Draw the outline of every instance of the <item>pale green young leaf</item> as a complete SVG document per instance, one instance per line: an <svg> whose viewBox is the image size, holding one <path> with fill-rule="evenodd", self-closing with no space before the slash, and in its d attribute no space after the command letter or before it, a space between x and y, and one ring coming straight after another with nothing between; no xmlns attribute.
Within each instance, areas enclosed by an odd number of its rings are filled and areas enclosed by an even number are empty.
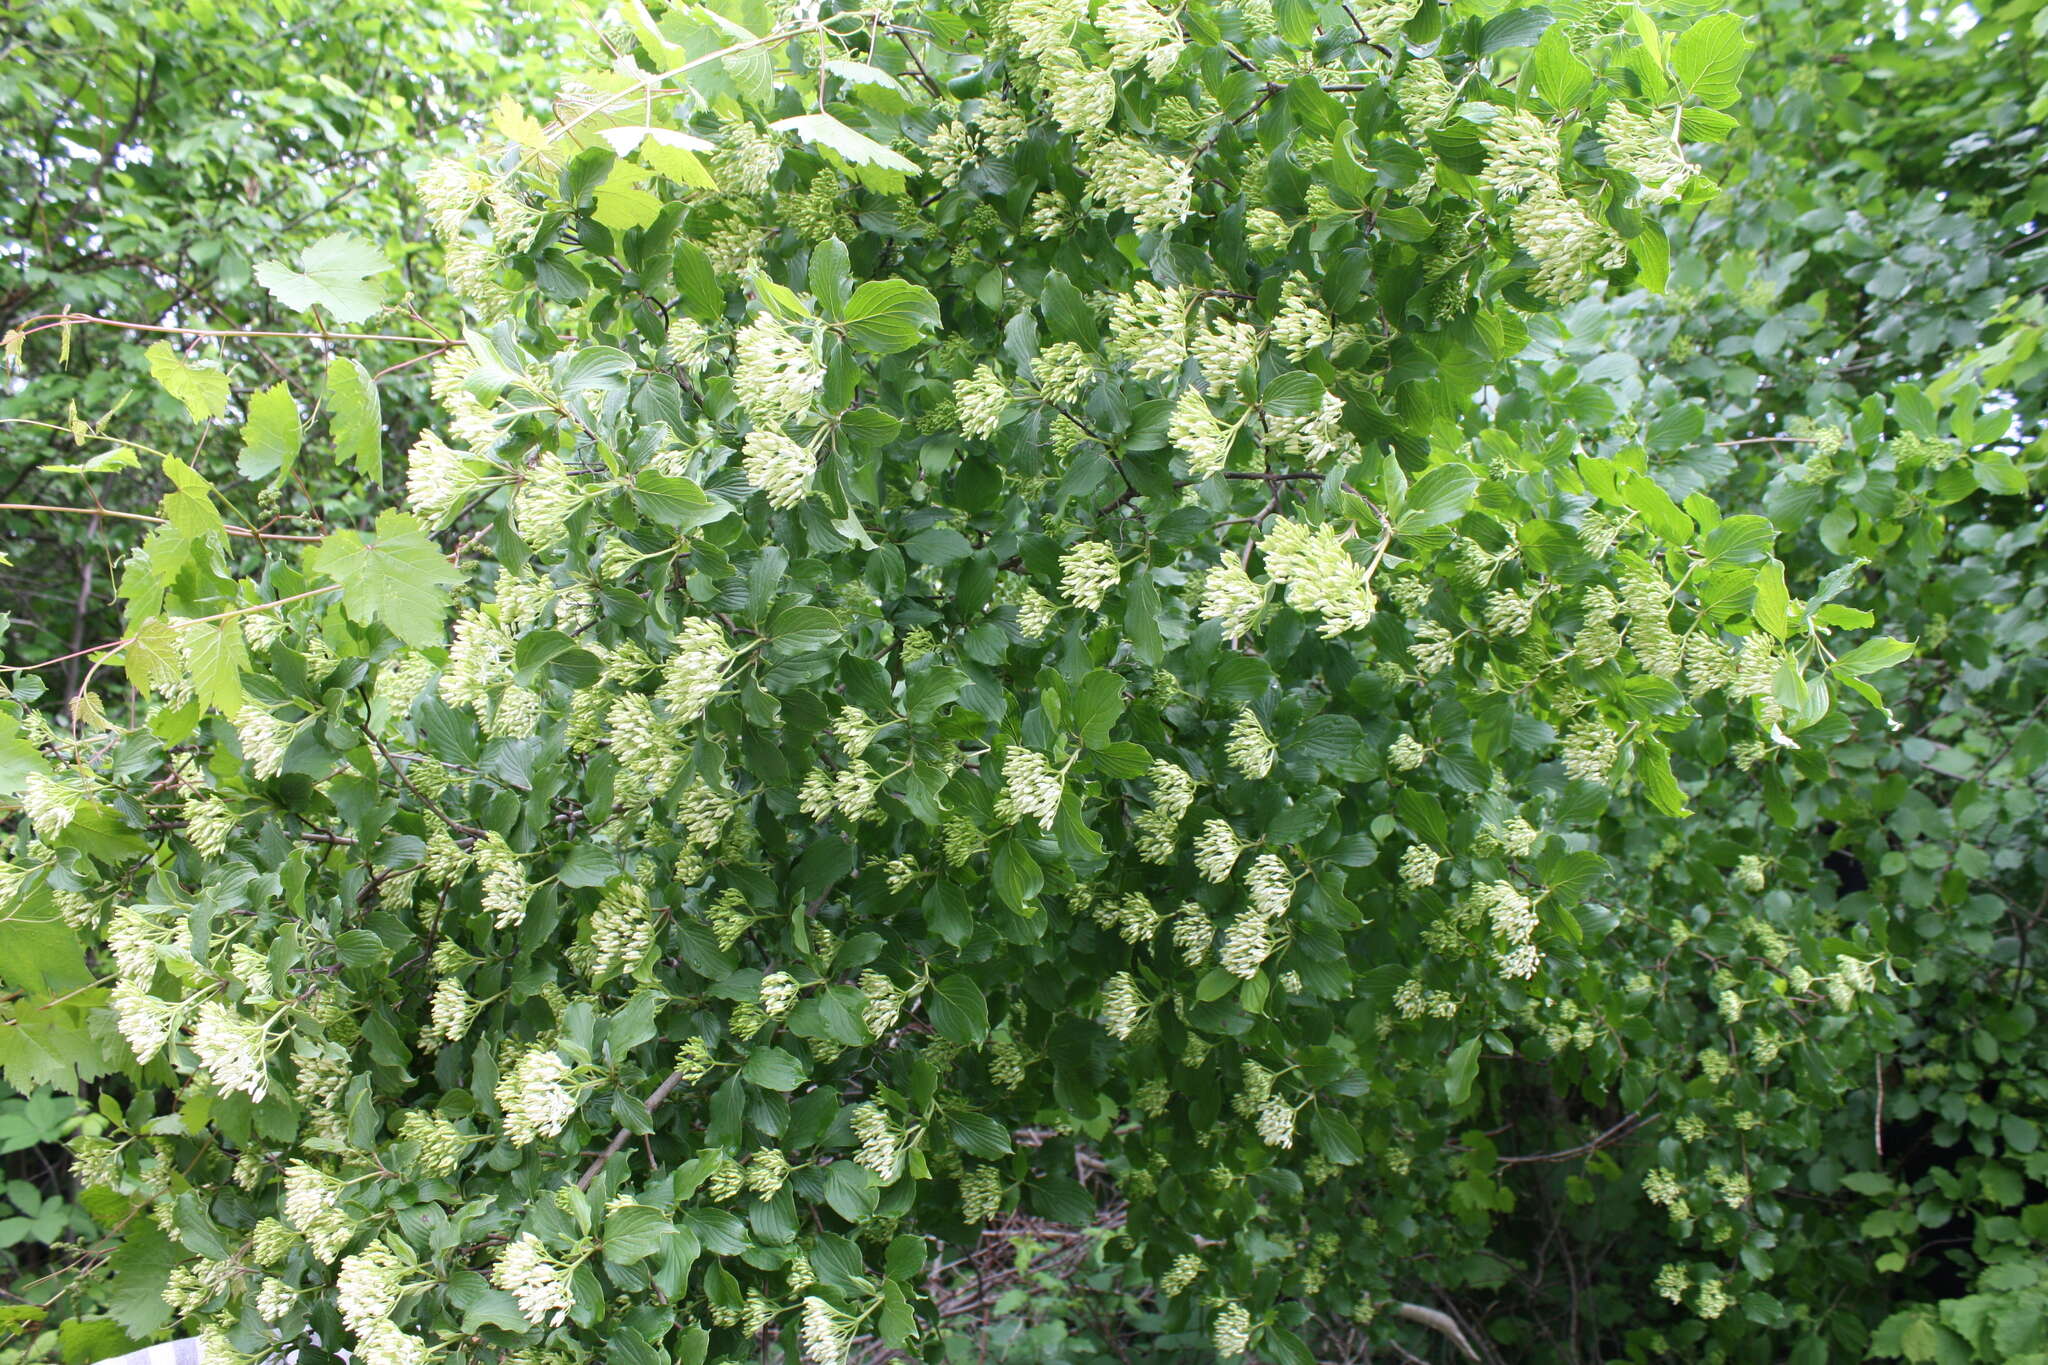
<svg viewBox="0 0 2048 1365"><path fill-rule="evenodd" d="M301 450L302 430L299 412L286 384L279 383L249 396L248 417L241 429L243 448L237 460L237 468L244 477L257 480L288 477Z"/></svg>
<svg viewBox="0 0 2048 1365"><path fill-rule="evenodd" d="M1735 102L1740 93L1740 76L1753 44L1743 31L1745 21L1737 14L1722 12L1702 17L1677 38L1671 49L1671 68L1683 87L1705 104L1716 109Z"/></svg>
<svg viewBox="0 0 2048 1365"><path fill-rule="evenodd" d="M229 376L217 369L189 364L176 353L168 341L159 341L148 348L146 355L152 377L174 398L183 404L194 421L202 422L225 415L230 387Z"/></svg>
<svg viewBox="0 0 2048 1365"><path fill-rule="evenodd" d="M320 239L300 252L295 270L274 259L258 262L254 268L256 279L288 308L300 311L323 308L333 320L346 324L358 324L371 318L383 305L384 288L370 279L391 270L391 264L373 243L349 233L334 233Z"/></svg>
<svg viewBox="0 0 2048 1365"><path fill-rule="evenodd" d="M382 624L401 639L416 646L438 642L450 603L449 588L464 578L428 538L412 515L388 510L378 517L375 537L368 539L351 530L336 532L308 551L305 564L311 573L341 586L344 611L357 622Z"/></svg>
<svg viewBox="0 0 2048 1365"><path fill-rule="evenodd" d="M373 481L382 479L382 404L373 378L363 364L346 357L335 357L329 362L326 373L330 429L337 456L351 462Z"/></svg>

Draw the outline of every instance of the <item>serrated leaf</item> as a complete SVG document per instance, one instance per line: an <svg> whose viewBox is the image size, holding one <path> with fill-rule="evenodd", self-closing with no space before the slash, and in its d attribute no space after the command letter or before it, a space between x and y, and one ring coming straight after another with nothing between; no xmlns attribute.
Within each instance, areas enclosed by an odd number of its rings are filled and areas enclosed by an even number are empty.
<svg viewBox="0 0 2048 1365"><path fill-rule="evenodd" d="M323 307L334 320L348 325L366 321L383 306L384 287L369 280L393 268L375 245L350 233L334 233L320 239L300 252L296 271L275 260L258 261L253 270L257 280L287 308L302 311Z"/></svg>
<svg viewBox="0 0 2048 1365"><path fill-rule="evenodd" d="M425 534L414 516L388 510L379 516L375 538L367 540L352 529L334 533L308 551L306 569L341 586L344 611L359 624L382 624L405 642L418 646L440 643L450 601L449 588L464 578Z"/></svg>
<svg viewBox="0 0 2048 1365"><path fill-rule="evenodd" d="M381 401L373 378L363 365L344 356L330 360L326 374L330 432L338 458L349 460L373 482L382 479L382 424Z"/></svg>
<svg viewBox="0 0 2048 1365"><path fill-rule="evenodd" d="M201 422L225 415L230 386L228 376L220 370L187 364L173 349L169 342L161 341L149 347L145 353L152 377L175 399L182 403L193 420Z"/></svg>
<svg viewBox="0 0 2048 1365"><path fill-rule="evenodd" d="M248 415L240 431L243 448L237 460L237 468L246 479L261 480L288 476L301 450L302 438L301 419L286 383L280 382L250 396L247 403Z"/></svg>
<svg viewBox="0 0 2048 1365"><path fill-rule="evenodd" d="M871 165L906 175L920 174L923 170L916 163L856 130L830 114L813 113L782 119L769 125L773 130L790 132L807 141L826 147L854 165Z"/></svg>
<svg viewBox="0 0 2048 1365"><path fill-rule="evenodd" d="M180 629L179 638L194 687L194 695L201 705L231 716L240 709L243 696L239 675L248 661L239 618L229 618L217 621L197 622Z"/></svg>

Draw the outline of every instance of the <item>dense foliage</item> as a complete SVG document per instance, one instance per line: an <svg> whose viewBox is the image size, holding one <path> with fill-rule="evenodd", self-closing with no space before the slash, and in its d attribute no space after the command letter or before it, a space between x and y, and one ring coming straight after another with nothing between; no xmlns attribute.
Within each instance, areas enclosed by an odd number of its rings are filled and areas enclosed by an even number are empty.
<svg viewBox="0 0 2048 1365"><path fill-rule="evenodd" d="M1770 6L1746 102L1742 20L1416 6L1010 4L780 16L746 4L631 13L542 124L507 114L488 156L436 165L421 186L472 323L433 366L446 424L411 446L406 503L297 545L240 534L190 461L153 459L175 488L121 575L125 677L52 727L20 673L0 778L22 809L11 856L9 1073L67 1088L101 1079L103 1136L73 1143L126 1331L202 1330L224 1360L311 1332L368 1360L740 1357L772 1339L825 1365L887 1345L955 1354L956 1260L992 1227L1040 1234L1039 1326L982 1336L1009 1358L1367 1358L1375 1347L1496 1359L2020 1359L2043 1340L2032 934L2048 887L2029 828L2048 751L2036 616L2038 405L2032 3L1968 27L1940 14L1875 41L1869 14ZM264 401L256 376L168 363L157 376L190 418L334 467L378 468L374 384L339 400L325 442ZM313 259L268 283L287 306L354 307L354 262ZM1957 131L1944 160L1897 89L1920 79Z"/></svg>

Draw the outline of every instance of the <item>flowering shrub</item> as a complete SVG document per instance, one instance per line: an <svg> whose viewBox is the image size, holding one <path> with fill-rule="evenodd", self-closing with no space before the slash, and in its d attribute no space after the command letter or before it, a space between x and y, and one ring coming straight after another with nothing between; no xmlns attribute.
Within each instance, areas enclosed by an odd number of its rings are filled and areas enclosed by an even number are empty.
<svg viewBox="0 0 2048 1365"><path fill-rule="evenodd" d="M1856 568L1789 578L1770 519L1671 494L1636 448L1602 455L1474 417L1480 384L1529 340L1528 318L1606 278L1660 286L1667 249L1644 209L1713 194L1678 142L1726 135L1746 43L1733 16L1617 26L1414 4L1010 4L775 15L748 3L631 14L608 65L565 87L551 125L501 114L502 145L421 185L474 326L432 362L446 424L410 445L405 505L239 572L217 492L174 455L160 461L176 488L122 572L130 707L86 692L54 727L16 686L0 781L22 812L1 890L23 939L9 1069L75 1085L119 1069L134 1085L77 1165L117 1238L112 1302L138 1336L181 1315L228 1361L313 1333L376 1365L432 1358L706 1360L776 1332L819 1365L914 1341L930 1323L929 1264L1012 1210L1067 1224L1111 1219L1130 1269L1160 1279L1160 1348L1311 1362L1329 1335L1371 1329L1420 1256L1461 1243L1502 1199L1485 1134L1462 1130L1483 1076L1535 1063L1639 1111L1657 1085L1722 1086L1756 1111L1833 1082L1804 1050L1868 1009L1884 956L1859 928L1783 934L1755 915L1715 925L1771 973L1755 999L1716 985L1743 1050L1658 1047L1635 888L1607 874L1646 828L1683 843L1689 784L1885 723L1873 676L1910 653L1831 602ZM1645 1195L1710 1239L1753 1204L1754 1176L1733 1168L1645 1181ZM372 377L337 359L326 399L335 445L375 469ZM1708 1321L1731 1309L1737 1268L1641 1273ZM166 354L161 380L201 420L226 413L232 377ZM1417 1165L1459 1167L1447 1194L1415 1195Z"/></svg>

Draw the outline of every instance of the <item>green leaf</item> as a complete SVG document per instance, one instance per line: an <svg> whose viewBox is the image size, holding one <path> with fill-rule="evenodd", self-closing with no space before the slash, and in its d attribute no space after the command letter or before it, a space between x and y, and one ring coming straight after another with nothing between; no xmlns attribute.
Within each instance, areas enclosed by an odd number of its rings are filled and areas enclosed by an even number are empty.
<svg viewBox="0 0 2048 1365"><path fill-rule="evenodd" d="M299 254L297 271L276 260L259 261L254 268L255 278L287 308L302 311L324 307L335 321L350 325L368 320L383 306L383 286L369 283L369 279L392 268L379 249L366 240L348 233L335 233L319 239Z"/></svg>
<svg viewBox="0 0 2048 1365"><path fill-rule="evenodd" d="M793 1055L779 1048L770 1046L757 1049L750 1054L740 1073L750 1082L768 1089L783 1092L792 1091L807 1079L808 1073L802 1062Z"/></svg>
<svg viewBox="0 0 2048 1365"><path fill-rule="evenodd" d="M302 436L301 418L287 385L283 381L250 396L247 404L248 416L240 431L243 447L237 461L237 468L246 479L261 480L289 476L301 450Z"/></svg>
<svg viewBox="0 0 2048 1365"><path fill-rule="evenodd" d="M986 1039L988 1028L987 1003L980 988L970 977L957 974L940 979L933 985L928 1007L931 1023L940 1036L956 1043L977 1045Z"/></svg>
<svg viewBox="0 0 2048 1365"><path fill-rule="evenodd" d="M1703 539L1700 548L1708 566L1722 562L1742 564L1758 563L1768 555L1776 539L1776 529L1768 519L1761 516L1744 514L1727 518L1710 530Z"/></svg>
<svg viewBox="0 0 2048 1365"><path fill-rule="evenodd" d="M864 349L880 354L894 354L916 345L940 325L938 304L929 289L896 278L861 283L844 306L842 321L849 338Z"/></svg>
<svg viewBox="0 0 2048 1365"><path fill-rule="evenodd" d="M183 1258L178 1247L152 1223L142 1221L128 1228L109 1261L110 1280L104 1295L108 1313L132 1337L139 1341L151 1338L171 1320L172 1310L162 1298L172 1268Z"/></svg>
<svg viewBox="0 0 2048 1365"><path fill-rule="evenodd" d="M1740 75L1753 45L1743 32L1744 20L1736 13L1720 12L1701 18L1676 39L1671 48L1671 67L1681 85L1707 106L1718 108L1731 104L1740 96Z"/></svg>
<svg viewBox="0 0 2048 1365"><path fill-rule="evenodd" d="M1463 1105L1469 1097L1478 1071L1478 1054L1481 1041L1477 1036L1459 1045L1451 1054L1446 1065L1444 1089L1447 1100L1454 1106Z"/></svg>
<svg viewBox="0 0 2048 1365"><path fill-rule="evenodd" d="M1672 771L1668 747L1654 737L1644 736L1636 745L1635 771L1642 781L1645 793L1656 807L1666 815L1683 816L1690 813L1685 796Z"/></svg>
<svg viewBox="0 0 2048 1365"><path fill-rule="evenodd" d="M1789 629L1790 598L1787 590L1783 563L1774 559L1764 565L1758 574L1751 614L1756 623L1775 639L1784 640Z"/></svg>
<svg viewBox="0 0 2048 1365"><path fill-rule="evenodd" d="M680 531L686 531L718 521L732 514L733 506L722 499L713 497L689 479L661 474L653 470L643 470L636 476L631 497L634 504L642 513L658 523Z"/></svg>
<svg viewBox="0 0 2048 1365"><path fill-rule="evenodd" d="M330 360L326 374L330 429L337 457L350 461L373 482L382 479L382 424L381 401L372 375L359 363L344 356Z"/></svg>
<svg viewBox="0 0 2048 1365"><path fill-rule="evenodd" d="M995 886L999 896L1012 909L1021 913L1034 901L1044 881L1043 873L1032 856L1016 837L1006 837L997 843L992 869Z"/></svg>
<svg viewBox="0 0 2048 1365"><path fill-rule="evenodd" d="M951 1116L950 1131L954 1144L972 1155L991 1160L1010 1154L1013 1149L1009 1132L998 1122L986 1115L977 1113L961 1113Z"/></svg>
<svg viewBox="0 0 2048 1365"><path fill-rule="evenodd" d="M418 646L440 643L450 600L448 589L464 579L409 514L388 510L378 517L375 538L367 540L353 530L338 531L313 547L306 556L306 569L341 586L343 608L358 624L382 624L407 643Z"/></svg>
<svg viewBox="0 0 2048 1365"><path fill-rule="evenodd" d="M1124 710L1123 679L1115 673L1098 669L1085 676L1071 703L1073 722L1085 749L1100 749L1108 744L1111 731Z"/></svg>
<svg viewBox="0 0 2048 1365"><path fill-rule="evenodd" d="M1305 371L1292 371L1278 376L1260 393L1260 405L1270 414L1281 417L1303 417L1316 413L1326 394L1323 383L1314 375Z"/></svg>
<svg viewBox="0 0 2048 1365"><path fill-rule="evenodd" d="M146 354L152 377L174 398L183 404L192 419L201 422L225 415L230 386L228 376L220 370L187 364L165 340L148 347Z"/></svg>
<svg viewBox="0 0 2048 1365"><path fill-rule="evenodd" d="M1831 667L1834 672L1851 677L1860 677L1894 667L1912 657L1915 651L1912 644L1889 637L1876 637L1865 641L1846 654L1840 656L1833 661Z"/></svg>
<svg viewBox="0 0 2048 1365"><path fill-rule="evenodd" d="M1554 23L1545 30L1533 53L1533 61L1537 91L1552 108L1560 111L1577 107L1593 89L1595 78L1592 69L1573 52L1565 24Z"/></svg>
<svg viewBox="0 0 2048 1365"><path fill-rule="evenodd" d="M639 187L646 175L624 161L614 164L604 180L593 191L592 219L617 233L648 226L660 215L663 202L657 195Z"/></svg>
<svg viewBox="0 0 2048 1365"><path fill-rule="evenodd" d="M241 709L243 694L240 677L247 660L240 618L197 623L183 627L179 632L179 640L189 666L195 696L201 705L231 716Z"/></svg>
<svg viewBox="0 0 2048 1365"><path fill-rule="evenodd" d="M1480 480L1465 465L1443 464L1428 469L1407 491L1395 520L1399 532L1406 534L1458 520L1469 505Z"/></svg>
<svg viewBox="0 0 2048 1365"><path fill-rule="evenodd" d="M1662 487L1646 475L1632 470L1625 472L1619 490L1622 503L1640 514L1650 530L1672 545L1679 546L1687 544L1694 535L1695 527L1691 518L1681 511Z"/></svg>
<svg viewBox="0 0 2048 1365"><path fill-rule="evenodd" d="M923 170L914 162L851 127L832 115L815 113L784 118L769 125L773 130L790 132L805 140L828 148L854 166L870 165L905 175L919 175Z"/></svg>

